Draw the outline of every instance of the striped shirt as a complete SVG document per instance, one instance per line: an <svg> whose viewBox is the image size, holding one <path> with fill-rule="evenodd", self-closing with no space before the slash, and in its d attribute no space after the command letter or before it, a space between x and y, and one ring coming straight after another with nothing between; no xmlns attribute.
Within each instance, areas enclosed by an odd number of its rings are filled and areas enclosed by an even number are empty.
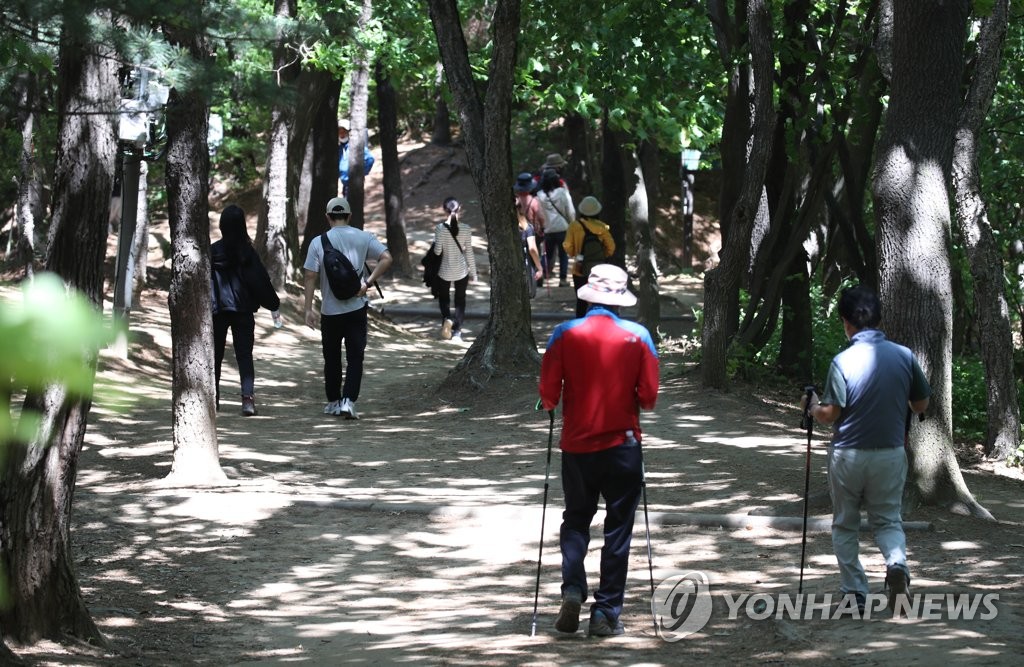
<svg viewBox="0 0 1024 667"><path fill-rule="evenodd" d="M468 275L473 281L477 280L477 269L472 246L472 233L468 226L462 223L458 224L458 245L446 222L436 225L434 240L434 253L442 255L442 260L438 275L441 279L451 282L464 278Z"/></svg>

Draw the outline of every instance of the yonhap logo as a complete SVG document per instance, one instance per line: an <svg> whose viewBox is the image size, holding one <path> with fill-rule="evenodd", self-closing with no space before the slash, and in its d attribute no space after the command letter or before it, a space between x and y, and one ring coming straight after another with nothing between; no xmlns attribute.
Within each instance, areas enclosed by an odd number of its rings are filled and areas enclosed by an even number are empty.
<svg viewBox="0 0 1024 667"><path fill-rule="evenodd" d="M860 609L853 595L766 593L721 594L727 610L726 619L732 622L742 617L755 621L764 621L769 619L807 621L817 620L834 621L851 618L867 620L900 617L910 620L982 620L991 620L998 615L999 593L929 593L898 596L893 609L889 608L888 596L880 593L867 594ZM665 641L674 642L702 630L708 623L712 614L713 602L708 574L699 571L674 574L659 582L651 601L651 609L659 634Z"/></svg>
<svg viewBox="0 0 1024 667"><path fill-rule="evenodd" d="M705 573L697 571L671 576L661 581L655 590L651 603L653 615L662 638L670 642L677 641L702 629L709 621L712 611L712 599L708 577Z"/></svg>

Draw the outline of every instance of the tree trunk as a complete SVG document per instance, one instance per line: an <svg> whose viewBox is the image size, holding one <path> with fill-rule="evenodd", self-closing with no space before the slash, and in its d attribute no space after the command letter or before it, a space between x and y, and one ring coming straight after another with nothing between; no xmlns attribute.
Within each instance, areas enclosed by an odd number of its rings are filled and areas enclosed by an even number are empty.
<svg viewBox="0 0 1024 667"><path fill-rule="evenodd" d="M1000 66L1000 53L1007 29L1009 0L996 0L990 15L983 19L979 37L974 73L968 95L961 111L954 149L952 180L957 227L965 246L974 282L976 322L979 332L988 392L987 408L988 424L984 451L989 457L1002 460L1017 449L1021 424L1016 381L1013 369L1013 341L1008 305L1004 289L1004 267L987 215L979 184L977 150L978 136L991 103Z"/></svg>
<svg viewBox="0 0 1024 667"><path fill-rule="evenodd" d="M453 388L482 388L492 376L533 377L539 369L539 357L531 328L530 302L522 276L521 248L509 188L513 180L509 139L512 93L520 17L520 0L497 0L490 29L492 50L484 98L480 97L470 64L468 50L462 29L456 0L429 0L430 15L451 92L456 103L472 176L480 192L486 231L491 273L490 311L487 323L454 372L449 375L446 385Z"/></svg>
<svg viewBox="0 0 1024 667"><path fill-rule="evenodd" d="M10 446L0 485L0 559L7 572L10 605L0 608L0 625L5 635L27 644L45 638L60 640L69 635L88 642L106 644L87 609L76 578L70 544L70 521L77 466L92 401L68 394L62 387L52 386L40 395L34 392L26 398L24 410L41 412L42 425L36 442ZM80 28L88 17L66 15L58 65L60 96L53 213L45 268L61 276L67 285L83 293L98 308L102 307L104 261L112 185L116 161L116 115L110 112L118 107L117 56L107 48L87 41ZM86 355L82 363L94 373L96 355ZM109 23L109 15L95 14L96 20Z"/></svg>
<svg viewBox="0 0 1024 667"><path fill-rule="evenodd" d="M40 192L42 187L35 159L34 136L38 121L38 114L36 110L39 106L38 81L34 73L24 72L17 76L15 83L15 90L19 107L18 118L21 131L21 152L19 158L19 171L17 200L15 210L15 228L18 232L16 251L16 262L25 267L25 275L29 277L33 275L36 250L37 225L36 212L39 208Z"/></svg>
<svg viewBox="0 0 1024 667"><path fill-rule="evenodd" d="M435 110L433 122L433 128L430 141L433 145L450 146L452 142L450 110L444 95L444 67L442 63L438 62L435 69L436 73L435 84Z"/></svg>
<svg viewBox="0 0 1024 667"><path fill-rule="evenodd" d="M789 278L782 283L782 327L777 365L781 373L790 378L813 383L813 316L810 295L810 279L807 271L808 259L806 251L801 247L791 261L788 273Z"/></svg>
<svg viewBox="0 0 1024 667"><path fill-rule="evenodd" d="M570 190L578 200L594 193L593 165L592 152L590 148L591 141L587 120L580 114L576 112L569 112L565 118L565 124L566 138L571 157L565 169L564 174Z"/></svg>
<svg viewBox="0 0 1024 667"><path fill-rule="evenodd" d="M883 109L882 101L886 91L886 84L873 51L869 51L865 59L863 70L858 79L858 89L851 102L849 129L841 138L838 150L842 187L837 197L826 191L826 201L836 225L829 252L836 255L836 265L851 269L861 282L875 290L877 286L877 263L874 238L865 224L865 203L869 186L871 165ZM842 279L836 276L835 283Z"/></svg>
<svg viewBox="0 0 1024 667"><path fill-rule="evenodd" d="M382 64L378 61L375 71L380 136L381 162L386 228L387 247L393 259L391 270L394 274L407 278L414 276L414 270L410 256L405 223L401 172L398 153L398 138L397 95L388 75L384 71Z"/></svg>
<svg viewBox="0 0 1024 667"><path fill-rule="evenodd" d="M298 107L295 98L295 83L302 66L292 50L292 36L282 28L278 32L274 55L274 73L281 92L271 111L271 121L263 183L262 205L259 211L255 245L265 265L276 290L280 291L288 279L294 259L290 252L298 244L288 245L289 221L294 221L294 194L298 189L289 189L289 170L291 129ZM274 0L275 14L281 20L295 19L298 0Z"/></svg>
<svg viewBox="0 0 1024 667"><path fill-rule="evenodd" d="M182 91L173 88L166 109L167 147L166 182L172 253L172 274L168 297L172 342L172 465L165 482L172 486L212 485L224 483L227 479L220 466L215 420L215 385L212 318L210 304L210 246L207 189L209 170L207 138L208 128L208 107L203 91L193 88ZM210 61L208 46L201 33L184 30L179 34L167 28L169 42L183 46L198 63Z"/></svg>
<svg viewBox="0 0 1024 667"><path fill-rule="evenodd" d="M770 46L770 17L764 0L747 0L747 22L749 30L751 80L753 84L753 121L750 153L743 174L739 197L730 215L730 232L723 242L720 264L705 275L705 321L702 336L703 357L701 362L702 380L706 386L721 389L727 386L726 364L729 346L736 331L738 315L738 294L741 281L748 269L751 237L754 221L764 201L764 185L775 122L775 113L772 100L773 58Z"/></svg>
<svg viewBox="0 0 1024 667"><path fill-rule="evenodd" d="M721 241L724 248L732 228L732 216L738 200L748 157L747 142L750 135L751 121L750 101L752 85L750 80L751 72L749 64L744 64L739 55L748 48L746 32L738 27L745 22L743 0L735 0L736 11L741 15L734 18L729 15L728 0L709 0L708 7L716 37L719 54L725 67L730 74L725 106L720 152L722 171L721 189L718 200Z"/></svg>
<svg viewBox="0 0 1024 667"><path fill-rule="evenodd" d="M328 73L315 72L313 76L322 76L327 78L318 88L323 90L312 121L312 151L311 168L312 172L308 207L299 260L300 265L304 263L309 245L313 239L328 229L325 212L327 202L339 194L338 161L338 100L341 88L341 81Z"/></svg>
<svg viewBox="0 0 1024 667"><path fill-rule="evenodd" d="M638 301L638 321L646 327L656 342L660 339L659 329L661 312L658 285L658 270L654 242L654 231L656 225L652 211L651 203L657 201L657 182L660 171L657 148L648 141L641 141L636 154L636 169L637 185L633 195L630 199L630 215L635 236L637 269L639 274Z"/></svg>
<svg viewBox="0 0 1024 667"><path fill-rule="evenodd" d="M601 156L602 205L601 220L608 224L615 244L615 252L609 262L625 268L628 222L626 214L630 192L634 189L628 183L619 133L610 127L607 110L605 110L601 138L602 143ZM632 170L628 178L632 179Z"/></svg>
<svg viewBox="0 0 1024 667"><path fill-rule="evenodd" d="M133 303L138 303L147 280L149 235L148 180L148 163L143 159L139 166L140 171L139 178L136 224L134 230L130 260L134 268L132 289Z"/></svg>
<svg viewBox="0 0 1024 667"><path fill-rule="evenodd" d="M364 150L368 141L367 120L371 53L364 49L360 49L357 58L351 80L350 130L348 200L352 210L350 222L352 226L360 229L364 227L365 180L364 161ZM372 17L372 0L362 0L362 8L357 22L358 30L364 30Z"/></svg>
<svg viewBox="0 0 1024 667"><path fill-rule="evenodd" d="M992 518L990 514L973 498L963 479L952 447L952 361L951 356L952 298L949 195L946 185L951 162L959 105L958 89L961 81L968 12L967 0L952 2L894 3L893 68L890 103L879 144L873 187L878 233L879 295L883 304L883 326L890 338L913 349L930 381L933 392L926 420L911 429L909 441L911 468L907 486L908 500L947 505L956 511Z"/></svg>

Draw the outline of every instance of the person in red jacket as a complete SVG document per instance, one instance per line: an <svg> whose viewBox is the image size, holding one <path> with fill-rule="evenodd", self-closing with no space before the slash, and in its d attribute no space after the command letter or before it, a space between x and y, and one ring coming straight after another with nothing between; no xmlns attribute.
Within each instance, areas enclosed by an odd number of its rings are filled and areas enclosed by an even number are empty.
<svg viewBox="0 0 1024 667"><path fill-rule="evenodd" d="M605 502L604 541L601 558L599 586L594 590L588 635L602 637L622 634L624 629L619 617L622 611L634 517L642 493L643 467L639 411L654 409L659 385L659 361L651 335L642 325L618 317L618 307L635 305L637 298L627 290L627 273L620 268L606 263L594 267L587 282L577 291L578 298L591 304L585 316L558 325L551 335L542 362L539 388L542 407L550 412L562 402L563 424L560 442L565 509L560 530L562 561L562 605L554 627L561 632L577 632L580 610L589 593L584 564L590 537L589 528L602 496Z"/></svg>

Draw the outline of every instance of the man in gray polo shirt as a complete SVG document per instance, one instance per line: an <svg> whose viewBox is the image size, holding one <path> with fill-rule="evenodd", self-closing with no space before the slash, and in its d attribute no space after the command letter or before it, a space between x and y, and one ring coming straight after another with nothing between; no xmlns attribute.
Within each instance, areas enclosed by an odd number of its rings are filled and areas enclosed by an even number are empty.
<svg viewBox="0 0 1024 667"><path fill-rule="evenodd" d="M812 392L809 398L809 414L820 423L834 425L829 454L829 483L833 506L832 541L840 572L840 593L856 595L858 608L863 609L868 591L868 580L860 560L858 540L861 508L865 509L874 531L875 541L885 560L890 609L895 610L897 596L909 594L910 575L906 560L906 540L902 525L901 504L908 464L904 447L910 411L919 414L927 408L931 389L917 360L908 348L889 341L877 328L881 319L881 305L876 295L866 287L856 286L841 291L838 308L850 346L835 356L830 366L821 398Z"/></svg>

